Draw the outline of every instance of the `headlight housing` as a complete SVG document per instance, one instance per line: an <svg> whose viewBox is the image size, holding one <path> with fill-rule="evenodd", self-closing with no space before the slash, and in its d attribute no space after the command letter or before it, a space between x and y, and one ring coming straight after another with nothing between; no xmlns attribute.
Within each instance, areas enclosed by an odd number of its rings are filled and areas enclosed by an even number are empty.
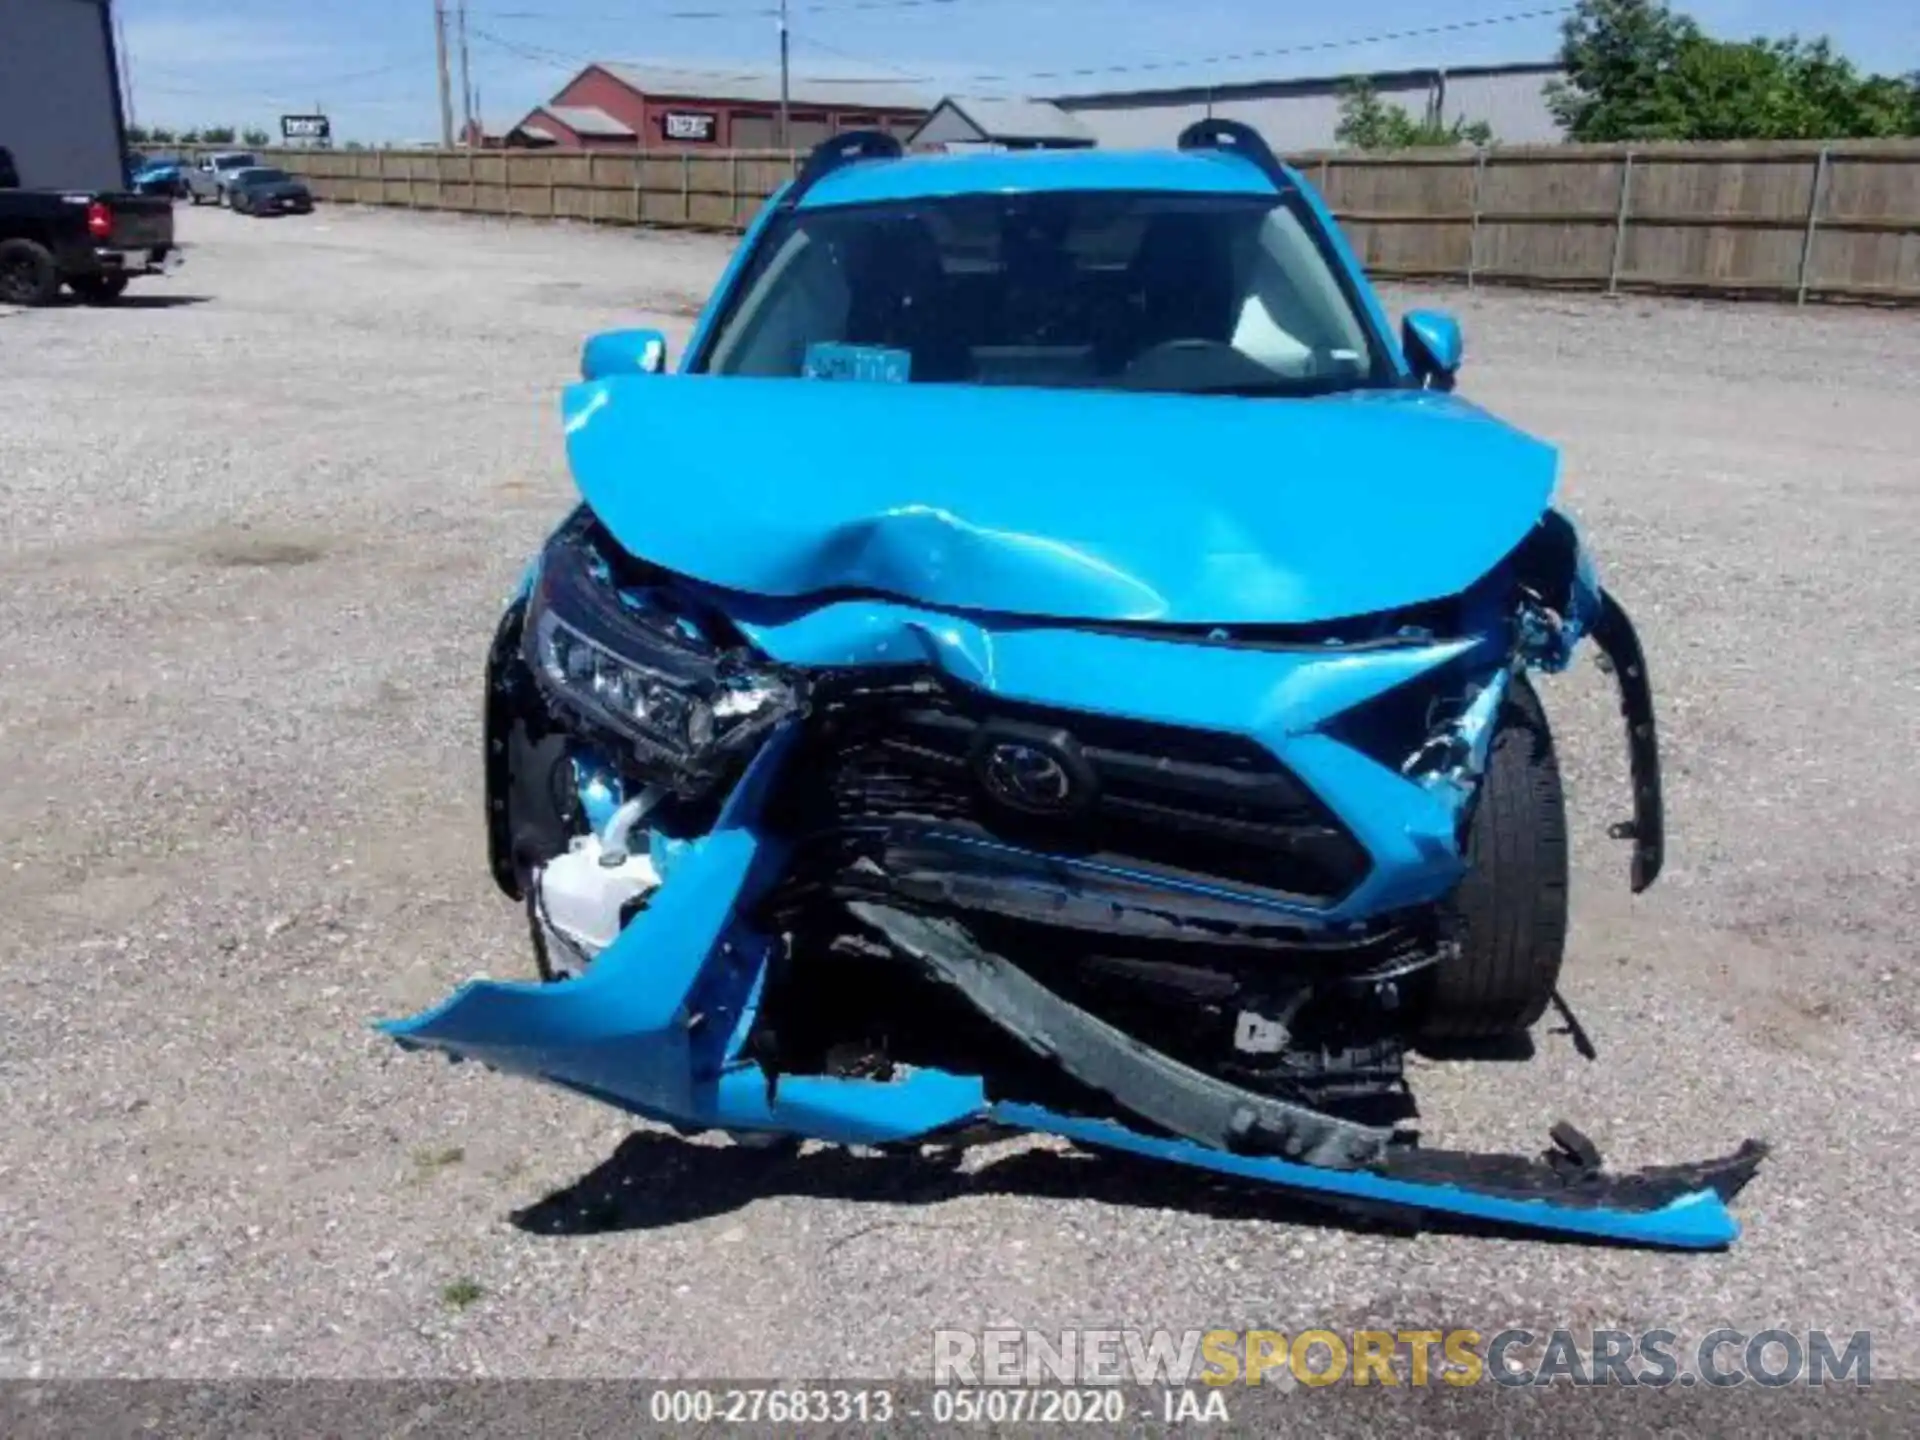
<svg viewBox="0 0 1920 1440"><path fill-rule="evenodd" d="M801 696L797 683L754 654L721 620L703 624L684 595L676 594L669 577L632 562L584 510L558 531L545 549L529 596L523 643L525 658L552 705L631 747L639 771L685 795L706 790L779 721L800 708Z"/></svg>

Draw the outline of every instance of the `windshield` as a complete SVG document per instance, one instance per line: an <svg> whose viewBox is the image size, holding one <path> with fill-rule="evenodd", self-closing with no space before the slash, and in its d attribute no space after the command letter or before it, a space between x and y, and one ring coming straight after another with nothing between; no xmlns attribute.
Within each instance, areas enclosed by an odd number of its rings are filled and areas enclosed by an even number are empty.
<svg viewBox="0 0 1920 1440"><path fill-rule="evenodd" d="M271 168L248 168L237 173L236 180L245 185L282 182L289 178L284 171Z"/></svg>
<svg viewBox="0 0 1920 1440"><path fill-rule="evenodd" d="M216 169L233 169L253 166L256 158L250 154L223 154L214 158L212 163Z"/></svg>
<svg viewBox="0 0 1920 1440"><path fill-rule="evenodd" d="M1163 390L1199 393L1305 394L1393 383L1394 375L1298 197L1110 192L989 194L789 212L772 220L696 368L713 374Z"/></svg>

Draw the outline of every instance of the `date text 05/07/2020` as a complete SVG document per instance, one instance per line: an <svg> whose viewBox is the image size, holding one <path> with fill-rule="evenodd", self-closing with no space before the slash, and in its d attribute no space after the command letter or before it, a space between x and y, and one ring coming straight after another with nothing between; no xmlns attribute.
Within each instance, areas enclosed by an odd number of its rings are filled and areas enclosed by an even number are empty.
<svg viewBox="0 0 1920 1440"><path fill-rule="evenodd" d="M903 1396L886 1387L851 1388L794 1386L729 1388L665 1387L651 1391L647 1401L648 1418L656 1424L887 1424L902 1420L926 1419L938 1424L1117 1424L1133 1416L1172 1422L1184 1420L1222 1421L1230 1418L1224 1394L1175 1386L1136 1395L1115 1386L1063 1387L936 1387L925 1395Z"/></svg>

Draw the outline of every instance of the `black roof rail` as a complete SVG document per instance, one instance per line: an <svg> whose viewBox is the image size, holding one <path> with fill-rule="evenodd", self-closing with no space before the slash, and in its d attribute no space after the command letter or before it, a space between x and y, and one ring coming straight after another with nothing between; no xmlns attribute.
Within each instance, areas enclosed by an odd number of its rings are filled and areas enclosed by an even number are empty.
<svg viewBox="0 0 1920 1440"><path fill-rule="evenodd" d="M854 130L835 135L813 148L782 201L783 208L791 209L814 184L837 169L864 160L897 159L905 153L898 137L880 130Z"/></svg>
<svg viewBox="0 0 1920 1440"><path fill-rule="evenodd" d="M1215 150L1239 154L1254 162L1272 182L1277 190L1292 189L1292 183L1283 166L1259 132L1245 123L1225 118L1209 117L1192 122L1178 136L1177 147L1180 151Z"/></svg>

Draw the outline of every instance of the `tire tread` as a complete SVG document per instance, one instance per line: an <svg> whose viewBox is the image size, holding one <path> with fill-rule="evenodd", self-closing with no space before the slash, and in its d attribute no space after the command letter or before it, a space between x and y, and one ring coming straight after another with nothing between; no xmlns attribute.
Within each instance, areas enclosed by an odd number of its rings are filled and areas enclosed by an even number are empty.
<svg viewBox="0 0 1920 1440"><path fill-rule="evenodd" d="M1527 1030L1544 1014L1559 979L1567 933L1569 858L1564 792L1546 712L1523 676L1515 681L1501 715L1468 838L1469 871L1454 899L1462 926L1461 949L1438 968L1423 1033L1430 1038L1457 1040L1498 1038Z"/></svg>

